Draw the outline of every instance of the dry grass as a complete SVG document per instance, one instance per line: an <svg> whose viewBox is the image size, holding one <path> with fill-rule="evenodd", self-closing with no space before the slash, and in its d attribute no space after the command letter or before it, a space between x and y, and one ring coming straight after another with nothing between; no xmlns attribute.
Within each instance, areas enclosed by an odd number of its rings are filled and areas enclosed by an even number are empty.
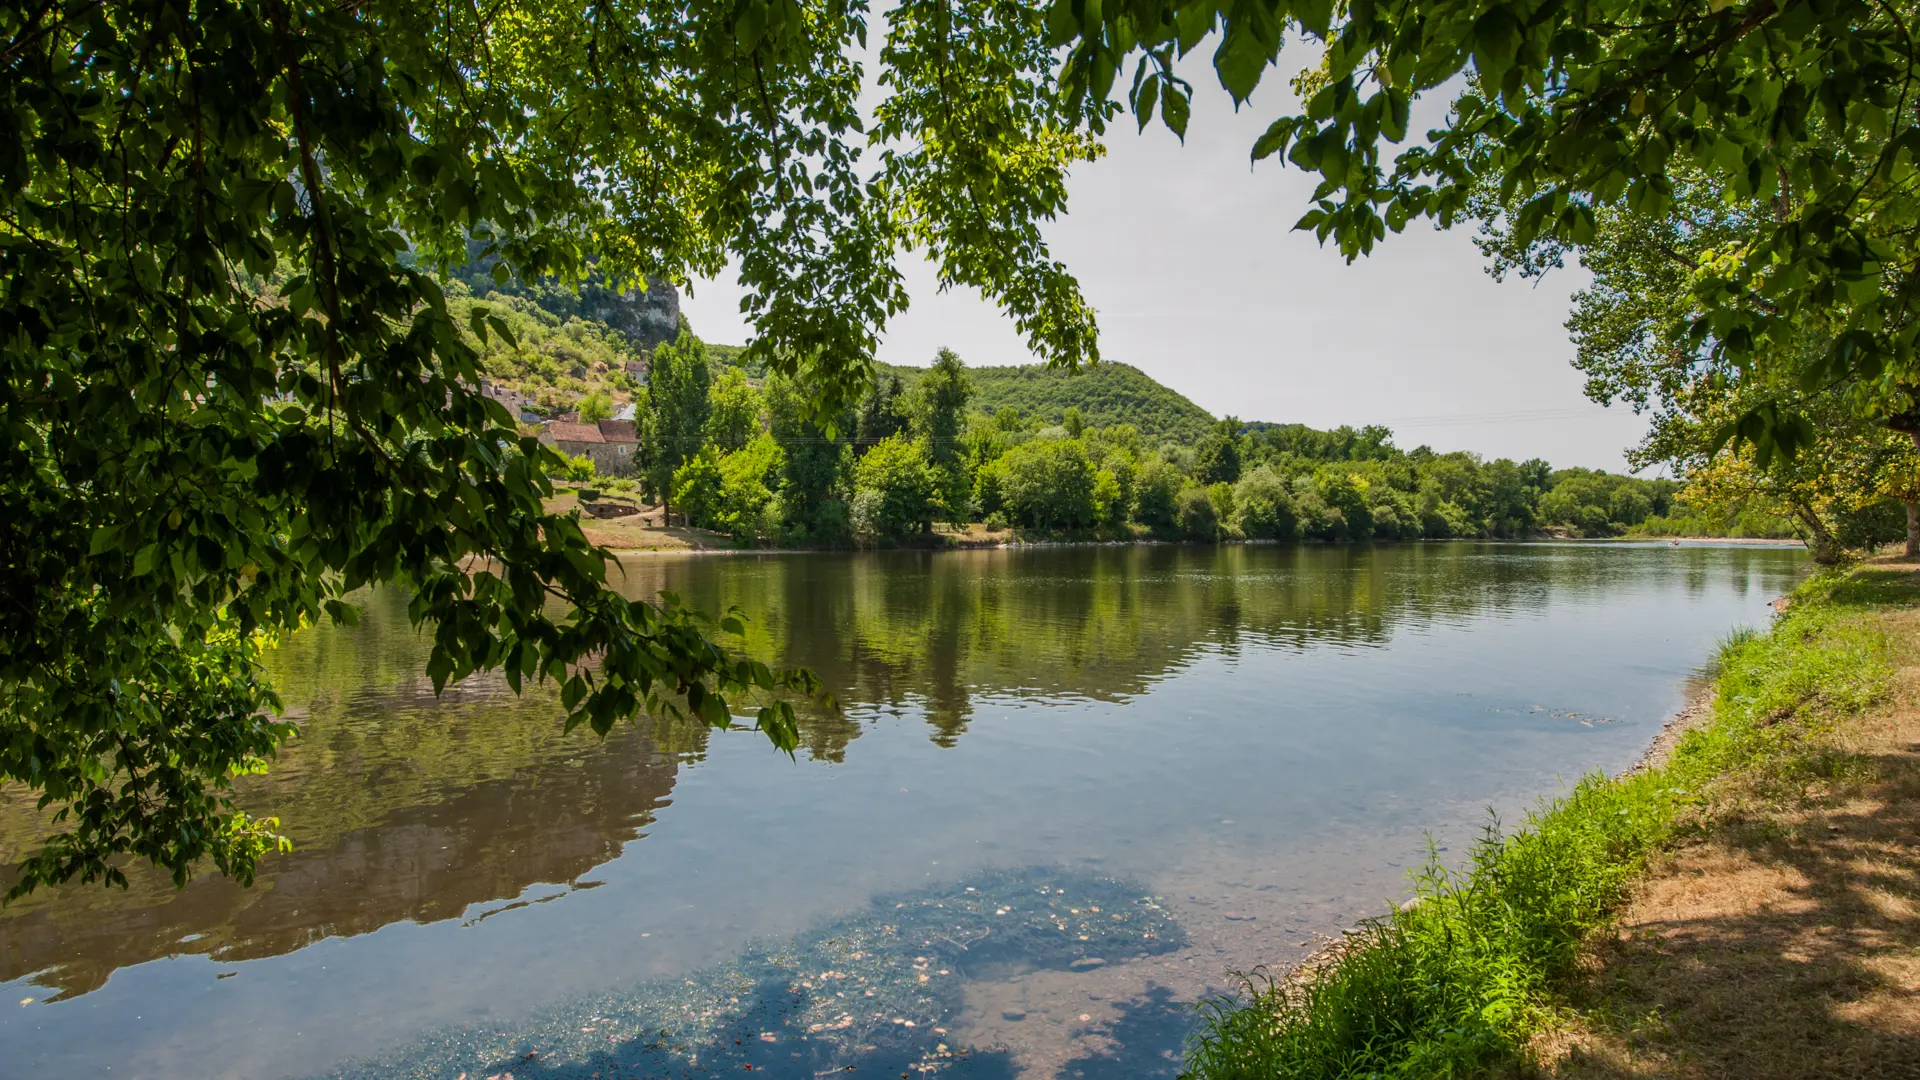
<svg viewBox="0 0 1920 1080"><path fill-rule="evenodd" d="M1877 615L1896 643L1896 689L1889 704L1836 726L1795 768L1729 780L1715 825L1654 859L1615 930L1591 952L1562 1022L1534 1041L1534 1063L1519 1071L1571 1080L1920 1077L1920 613L1909 608ZM1875 569L1915 571L1920 567L1885 561Z"/></svg>

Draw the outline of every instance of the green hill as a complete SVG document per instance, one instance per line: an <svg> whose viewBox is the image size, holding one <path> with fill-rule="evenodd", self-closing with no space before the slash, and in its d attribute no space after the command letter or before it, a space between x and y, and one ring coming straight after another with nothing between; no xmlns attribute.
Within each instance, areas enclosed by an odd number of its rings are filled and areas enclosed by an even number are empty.
<svg viewBox="0 0 1920 1080"><path fill-rule="evenodd" d="M1088 367L1075 374L1039 365L968 368L976 393L971 407L988 413L1015 406L1025 414L1040 416L1052 422L1061 421L1068 407L1077 407L1086 423L1094 428L1129 423L1150 440L1198 441L1215 419L1188 399L1129 365L1110 362ZM895 374L909 387L924 371L919 368L878 365L883 375Z"/></svg>

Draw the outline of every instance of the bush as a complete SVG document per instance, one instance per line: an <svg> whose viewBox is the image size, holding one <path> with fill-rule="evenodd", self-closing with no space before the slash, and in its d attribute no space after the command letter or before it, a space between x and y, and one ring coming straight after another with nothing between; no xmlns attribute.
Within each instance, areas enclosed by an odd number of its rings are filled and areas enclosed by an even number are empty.
<svg viewBox="0 0 1920 1080"><path fill-rule="evenodd" d="M1296 511L1284 477L1270 465L1263 465L1244 474L1234 489L1234 525L1243 536L1254 539L1293 540L1299 536L1299 523Z"/></svg>
<svg viewBox="0 0 1920 1080"><path fill-rule="evenodd" d="M1189 487L1180 492L1177 502L1177 522L1181 535L1190 540L1213 542L1219 539L1220 530L1219 521L1214 504L1205 488Z"/></svg>
<svg viewBox="0 0 1920 1080"><path fill-rule="evenodd" d="M1421 535L1422 529L1411 498L1405 492L1380 484L1369 491L1369 498L1373 500L1370 506L1375 538L1393 540L1416 538Z"/></svg>
<svg viewBox="0 0 1920 1080"><path fill-rule="evenodd" d="M597 487L583 487L578 490L578 499L582 502L587 502L596 500L600 498L602 493Z"/></svg>
<svg viewBox="0 0 1920 1080"><path fill-rule="evenodd" d="M1582 505L1574 513L1574 522L1585 537L1603 537L1612 535L1613 530L1607 510L1601 507L1592 505Z"/></svg>
<svg viewBox="0 0 1920 1080"><path fill-rule="evenodd" d="M561 453L560 456L565 460L564 471L565 479L576 482L585 482L593 480L596 474L595 464L591 458L585 455L573 457Z"/></svg>
<svg viewBox="0 0 1920 1080"><path fill-rule="evenodd" d="M839 498L828 498L814 502L802 509L795 509L791 504L781 500L786 509L784 541L791 544L824 547L840 547L849 544L855 536L849 504Z"/></svg>
<svg viewBox="0 0 1920 1080"><path fill-rule="evenodd" d="M1341 526L1341 538L1356 540L1369 539L1373 533L1372 513L1368 501L1369 483L1363 478L1342 470L1322 467L1314 476L1314 487L1324 505L1337 514Z"/></svg>
<svg viewBox="0 0 1920 1080"><path fill-rule="evenodd" d="M866 539L896 539L929 531L940 505L941 479L931 463L925 445L904 435L893 435L879 441L859 459L854 468L854 497L851 509L853 532Z"/></svg>
<svg viewBox="0 0 1920 1080"><path fill-rule="evenodd" d="M1329 541L1345 540L1348 535L1348 523L1341 510L1328 504L1311 480L1296 486L1295 501L1301 535L1311 539Z"/></svg>
<svg viewBox="0 0 1920 1080"><path fill-rule="evenodd" d="M672 474L671 502L689 524L701 527L709 527L720 503L723 479L720 468L718 452L710 445L688 459Z"/></svg>
<svg viewBox="0 0 1920 1080"><path fill-rule="evenodd" d="M1038 439L1011 448L999 461L999 483L1007 514L1039 529L1087 527L1101 522L1107 507L1102 505L1097 473L1082 442L1075 439ZM1104 495L1109 504L1118 496L1118 488L1109 475Z"/></svg>
<svg viewBox="0 0 1920 1080"><path fill-rule="evenodd" d="M1651 515L1653 507L1649 497L1633 487L1624 484L1614 490L1609 500L1608 514L1610 521L1629 526L1641 524Z"/></svg>
<svg viewBox="0 0 1920 1080"><path fill-rule="evenodd" d="M784 451L770 435L761 433L736 452L723 455L719 461L720 483L719 497L712 509L711 527L724 531L743 541L769 540L779 536L781 507L775 495L785 464Z"/></svg>
<svg viewBox="0 0 1920 1080"><path fill-rule="evenodd" d="M1173 465L1163 460L1155 459L1142 464L1135 470L1133 520L1163 535L1171 535L1179 528L1178 513L1183 477Z"/></svg>

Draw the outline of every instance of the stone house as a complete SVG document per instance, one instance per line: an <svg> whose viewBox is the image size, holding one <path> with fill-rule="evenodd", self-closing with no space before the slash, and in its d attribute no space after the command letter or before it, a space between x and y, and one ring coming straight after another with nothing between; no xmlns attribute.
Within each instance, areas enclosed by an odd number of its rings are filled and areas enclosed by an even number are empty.
<svg viewBox="0 0 1920 1080"><path fill-rule="evenodd" d="M592 460L599 475L630 476L637 472L636 458L639 442L635 424L628 420L604 420L594 424L557 421L543 425L538 441L571 456L584 456Z"/></svg>

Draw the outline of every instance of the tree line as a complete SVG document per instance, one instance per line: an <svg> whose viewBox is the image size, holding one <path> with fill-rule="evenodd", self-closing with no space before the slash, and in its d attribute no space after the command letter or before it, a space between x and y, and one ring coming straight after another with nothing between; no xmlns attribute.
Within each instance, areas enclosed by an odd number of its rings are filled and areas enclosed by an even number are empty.
<svg viewBox="0 0 1920 1080"><path fill-rule="evenodd" d="M649 385L636 397L641 434L640 487L681 521L753 543L832 546L912 543L932 535L936 525L1025 529L1039 534L1213 541L1230 539L1341 541L1528 537L1548 531L1577 536L1611 536L1673 519L1681 483L1471 454L1395 447L1391 431L1381 425L1320 431L1301 425L1247 424L1231 417L1211 423L1196 442L1154 441L1126 422L1093 426L1071 405L1057 419L1010 404L979 409L971 373L959 356L947 349L910 382L884 372L861 400L831 416L820 416L792 380L774 373L756 385L740 367L714 362L699 339L688 332L654 351Z"/></svg>

